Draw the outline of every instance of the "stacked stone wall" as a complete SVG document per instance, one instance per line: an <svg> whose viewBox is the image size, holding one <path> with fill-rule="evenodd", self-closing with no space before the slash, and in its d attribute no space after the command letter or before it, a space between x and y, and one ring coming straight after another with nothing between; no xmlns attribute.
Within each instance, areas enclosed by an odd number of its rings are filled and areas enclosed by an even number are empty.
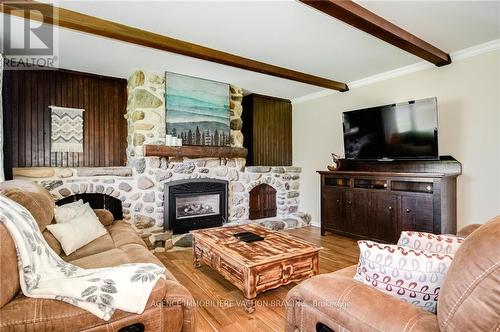
<svg viewBox="0 0 500 332"><path fill-rule="evenodd" d="M168 162L166 158L148 157L144 170L140 173L134 168L129 167L83 168L22 168L16 170L16 178L25 178L39 183L47 189L56 200L78 193L101 193L113 196L121 200L125 219L135 226L141 232L149 233L163 228L164 196L164 184L175 180L205 178L223 179L229 181L228 200L228 222L235 222L248 219L249 215L249 191L264 182L277 190L277 216L282 218L298 215L300 180L300 167L245 167L245 159L230 159L225 162L218 159L182 159Z"/></svg>

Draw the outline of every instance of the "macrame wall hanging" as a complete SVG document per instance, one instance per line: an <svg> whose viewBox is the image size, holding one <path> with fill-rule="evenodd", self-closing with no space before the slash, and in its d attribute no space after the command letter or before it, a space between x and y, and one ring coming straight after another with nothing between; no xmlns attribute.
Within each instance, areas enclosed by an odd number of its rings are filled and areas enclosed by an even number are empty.
<svg viewBox="0 0 500 332"><path fill-rule="evenodd" d="M83 115L84 109L69 108L53 106L50 106L51 110L51 152L83 152Z"/></svg>

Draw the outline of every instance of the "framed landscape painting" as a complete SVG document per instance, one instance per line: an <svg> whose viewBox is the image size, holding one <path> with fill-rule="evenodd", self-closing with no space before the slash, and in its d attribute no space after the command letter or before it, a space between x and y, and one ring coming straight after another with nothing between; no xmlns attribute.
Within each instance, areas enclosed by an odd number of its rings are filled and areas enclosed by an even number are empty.
<svg viewBox="0 0 500 332"><path fill-rule="evenodd" d="M166 72L165 88L166 128L167 134L177 137L182 139L182 145L188 145L228 146L230 143L230 127L229 84L182 75L174 73Z"/></svg>

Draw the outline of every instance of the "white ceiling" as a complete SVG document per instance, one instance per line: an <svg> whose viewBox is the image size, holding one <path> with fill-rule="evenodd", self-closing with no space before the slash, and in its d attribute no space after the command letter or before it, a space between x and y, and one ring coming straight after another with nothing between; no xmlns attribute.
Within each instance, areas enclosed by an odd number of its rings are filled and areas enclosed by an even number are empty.
<svg viewBox="0 0 500 332"><path fill-rule="evenodd" d="M132 26L284 67L344 82L350 82L422 61L418 58L298 2L290 1L60 1L58 6ZM86 34L62 29L59 36L59 48L60 66L64 68L126 78L136 69L140 68L160 72L171 71L235 84L244 88L248 91L292 99L322 90L321 88L204 61ZM447 52L451 52L492 40L500 38L500 2L462 1L371 1L359 3Z"/></svg>
<svg viewBox="0 0 500 332"><path fill-rule="evenodd" d="M499 0L485 1L406 1L402 1L356 1L361 5L380 16L394 23L428 42L449 53L500 38L500 4Z"/></svg>

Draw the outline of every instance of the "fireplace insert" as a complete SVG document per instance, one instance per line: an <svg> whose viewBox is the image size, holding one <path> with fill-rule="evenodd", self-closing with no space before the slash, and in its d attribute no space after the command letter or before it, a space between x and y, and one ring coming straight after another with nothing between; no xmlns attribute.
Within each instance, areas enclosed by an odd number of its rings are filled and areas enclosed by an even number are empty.
<svg viewBox="0 0 500 332"><path fill-rule="evenodd" d="M211 179L189 179L170 182L165 184L164 207L164 230L172 230L173 234L180 234L189 232L190 230L222 226L227 219L227 192L228 182L223 180Z"/></svg>

